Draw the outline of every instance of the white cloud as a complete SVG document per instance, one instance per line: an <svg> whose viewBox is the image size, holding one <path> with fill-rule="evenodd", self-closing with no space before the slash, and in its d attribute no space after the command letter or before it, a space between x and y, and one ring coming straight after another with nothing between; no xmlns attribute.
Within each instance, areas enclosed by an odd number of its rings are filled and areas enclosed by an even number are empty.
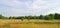
<svg viewBox="0 0 60 28"><path fill-rule="evenodd" d="M7 15L7 16L18 16L18 15L40 15L40 14L49 14L49 13L55 13L56 12L56 13L60 13L59 9L60 10L60 2L59 2L60 0L0 0L0 5L1 7L0 8L5 8L5 11L7 11L7 12L5 12L5 15ZM4 12L3 10L2 13L4 14L3 12ZM4 10L4 9L1 9ZM2 6L1 5L2 5Z"/></svg>

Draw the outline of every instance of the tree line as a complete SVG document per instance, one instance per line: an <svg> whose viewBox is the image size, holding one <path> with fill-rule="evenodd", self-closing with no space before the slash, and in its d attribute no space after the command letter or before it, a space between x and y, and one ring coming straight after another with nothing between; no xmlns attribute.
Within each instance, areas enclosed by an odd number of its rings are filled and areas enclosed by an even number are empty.
<svg viewBox="0 0 60 28"><path fill-rule="evenodd" d="M50 14L46 15L34 16L17 16L19 17L14 16L6 17L2 15L0 15L0 19L22 19L20 20L26 19L30 20L31 19L36 19L47 20L60 20L60 14L56 13L54 14Z"/></svg>

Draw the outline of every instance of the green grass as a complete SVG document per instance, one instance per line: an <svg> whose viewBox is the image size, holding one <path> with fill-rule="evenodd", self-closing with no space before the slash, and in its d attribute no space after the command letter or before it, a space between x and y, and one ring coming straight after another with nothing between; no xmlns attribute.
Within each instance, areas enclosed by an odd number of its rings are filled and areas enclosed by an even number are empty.
<svg viewBox="0 0 60 28"><path fill-rule="evenodd" d="M2 25L3 28L10 28L10 23L5 23L7 24Z"/></svg>

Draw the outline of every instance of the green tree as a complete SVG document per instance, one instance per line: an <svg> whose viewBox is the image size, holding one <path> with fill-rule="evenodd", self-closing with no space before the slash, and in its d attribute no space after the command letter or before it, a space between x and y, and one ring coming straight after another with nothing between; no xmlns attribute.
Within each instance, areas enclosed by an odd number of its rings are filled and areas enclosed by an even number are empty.
<svg viewBox="0 0 60 28"><path fill-rule="evenodd" d="M41 15L40 14L39 19L44 19L44 17L45 16Z"/></svg>
<svg viewBox="0 0 60 28"><path fill-rule="evenodd" d="M53 19L54 21L54 14L50 14L48 15L52 21Z"/></svg>
<svg viewBox="0 0 60 28"><path fill-rule="evenodd" d="M48 16L44 16L44 19L46 20L50 20L52 19Z"/></svg>
<svg viewBox="0 0 60 28"><path fill-rule="evenodd" d="M54 18L56 19L60 19L60 14L55 13Z"/></svg>
<svg viewBox="0 0 60 28"><path fill-rule="evenodd" d="M4 18L2 17L4 16L0 15L0 19Z"/></svg>
<svg viewBox="0 0 60 28"><path fill-rule="evenodd" d="M10 19L12 19L11 15L9 18Z"/></svg>

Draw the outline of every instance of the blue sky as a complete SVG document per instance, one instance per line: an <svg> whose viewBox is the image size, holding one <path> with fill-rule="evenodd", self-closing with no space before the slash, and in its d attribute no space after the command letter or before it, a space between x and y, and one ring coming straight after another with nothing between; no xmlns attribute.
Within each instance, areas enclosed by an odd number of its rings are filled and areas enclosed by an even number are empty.
<svg viewBox="0 0 60 28"><path fill-rule="evenodd" d="M1 14L5 16L23 16L34 15L38 15L43 14L43 15L51 13L60 13L60 0L0 0L0 14Z"/></svg>

